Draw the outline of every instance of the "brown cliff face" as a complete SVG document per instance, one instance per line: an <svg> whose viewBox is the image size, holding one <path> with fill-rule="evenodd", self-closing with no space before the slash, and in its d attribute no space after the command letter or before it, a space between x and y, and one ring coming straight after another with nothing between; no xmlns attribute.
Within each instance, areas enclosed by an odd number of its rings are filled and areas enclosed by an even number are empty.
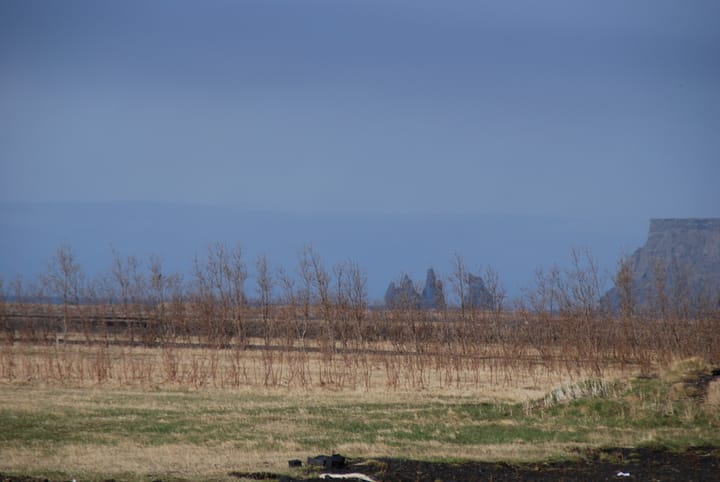
<svg viewBox="0 0 720 482"><path fill-rule="evenodd" d="M720 299L720 219L690 219L651 219L647 243L635 251L629 259L632 273L634 297L639 307L650 308L655 307L664 302L671 306L679 303L695 305L712 303L715 307ZM614 297L614 289L609 296Z"/></svg>

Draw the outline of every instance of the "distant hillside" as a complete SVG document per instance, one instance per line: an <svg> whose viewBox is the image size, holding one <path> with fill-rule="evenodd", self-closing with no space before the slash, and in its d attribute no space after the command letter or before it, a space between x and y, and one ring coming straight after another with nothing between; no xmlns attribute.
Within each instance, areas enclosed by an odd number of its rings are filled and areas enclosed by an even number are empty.
<svg viewBox="0 0 720 482"><path fill-rule="evenodd" d="M628 260L632 276L632 294L637 307L650 308L664 302L672 305L680 302L694 304L711 303L716 306L720 299L720 219L651 219L648 238L644 246L636 250ZM617 304L618 290L614 288L607 295Z"/></svg>

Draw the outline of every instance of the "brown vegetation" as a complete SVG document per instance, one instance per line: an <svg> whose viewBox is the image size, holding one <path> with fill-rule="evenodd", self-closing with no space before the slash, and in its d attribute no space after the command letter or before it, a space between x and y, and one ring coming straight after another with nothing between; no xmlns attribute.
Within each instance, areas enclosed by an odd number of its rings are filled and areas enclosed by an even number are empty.
<svg viewBox="0 0 720 482"><path fill-rule="evenodd" d="M574 376L590 373L601 378L609 370L650 372L675 360L695 356L710 364L720 364L720 313L716 303L697 308L687 297L666 296L663 288L649 307L635 307L628 264L621 262L614 279L620 298L615 308L604 298L597 266L587 252L572 252L572 268L536 272L536 286L510 307L504 306L504 292L496 272L486 269L486 284L492 288L493 304L488 310L464 302L464 289L469 271L460 255L455 255L450 281L460 302L437 310L421 310L413 303L386 308L368 308L364 271L351 260L327 269L312 245L302 249L296 270L273 269L265 256L255 259L255 298L245 294L249 275L240 249L214 244L204 258L195 260L190 281L164 271L160 260L153 256L145 266L132 256L123 258L115 252L110 272L93 280L86 279L70 247L59 247L47 273L28 285L19 277L5 286L0 283L0 323L3 345L0 355L0 379L7 381L41 380L73 383L184 384L195 386L236 387L249 384L270 387L324 387L338 389L457 387L480 386L483 373L490 373L496 382L509 383L519 377ZM142 348L153 348L142 356L130 356Z"/></svg>

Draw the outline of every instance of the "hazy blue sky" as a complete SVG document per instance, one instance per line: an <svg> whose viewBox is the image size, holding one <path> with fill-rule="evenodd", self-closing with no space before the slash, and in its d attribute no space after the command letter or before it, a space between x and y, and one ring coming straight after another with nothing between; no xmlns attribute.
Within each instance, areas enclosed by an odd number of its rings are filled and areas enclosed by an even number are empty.
<svg viewBox="0 0 720 482"><path fill-rule="evenodd" d="M0 201L58 201L159 200L308 212L331 211L476 213L497 212L561 215L720 216L720 4L717 0L503 1L492 2L362 1L4 1L0 2Z"/></svg>
<svg viewBox="0 0 720 482"><path fill-rule="evenodd" d="M291 263L302 244L311 241L332 261L353 256L369 271L371 294L380 297L389 279L403 270L421 280L428 265L444 270L454 249L464 252L471 266L492 264L513 288L532 278L533 268L566 258L570 246L589 246L611 270L618 256L642 245L649 217L720 217L720 0L711 0L375 1L133 1L62 1L0 0L0 204L0 273L41 271L58 243L70 242L90 269L108 265L111 244L125 254L157 253L183 270L207 241L243 242L250 256L265 251L278 263Z"/></svg>

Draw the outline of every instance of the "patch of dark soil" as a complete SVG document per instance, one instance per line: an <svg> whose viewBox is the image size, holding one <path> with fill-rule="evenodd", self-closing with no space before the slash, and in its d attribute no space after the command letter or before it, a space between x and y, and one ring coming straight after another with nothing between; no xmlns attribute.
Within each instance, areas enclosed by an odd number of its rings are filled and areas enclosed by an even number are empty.
<svg viewBox="0 0 720 482"><path fill-rule="evenodd" d="M230 472L228 475L248 480L270 480L274 481L280 479L283 475L266 472Z"/></svg>
<svg viewBox="0 0 720 482"><path fill-rule="evenodd" d="M497 482L518 481L548 482L553 481L680 481L717 482L720 478L720 447L695 447L678 452L655 448L624 448L596 450L583 453L579 460L515 464L482 462L442 463L388 458L374 459L371 464L361 460L351 460L346 468L327 472L338 473L360 472L378 481L391 482L426 482L493 481ZM321 481L316 474L307 473L308 478L296 479L286 477L279 479L288 482L311 482Z"/></svg>
<svg viewBox="0 0 720 482"><path fill-rule="evenodd" d="M547 482L554 481L653 481L673 482L677 481L716 482L720 479L720 447L692 447L679 452L650 447L644 448L614 448L582 452L577 460L515 464L482 462L445 463L386 458L367 460L348 460L346 466L341 469L330 469L325 472L340 474L361 473L379 482L443 482L492 481L496 482L523 481ZM318 471L307 468L302 479L265 472L242 473L233 471L230 475L249 480L278 480L284 482L319 482L328 480L318 478ZM61 482L43 478L20 476L11 476L0 474L0 482Z"/></svg>

